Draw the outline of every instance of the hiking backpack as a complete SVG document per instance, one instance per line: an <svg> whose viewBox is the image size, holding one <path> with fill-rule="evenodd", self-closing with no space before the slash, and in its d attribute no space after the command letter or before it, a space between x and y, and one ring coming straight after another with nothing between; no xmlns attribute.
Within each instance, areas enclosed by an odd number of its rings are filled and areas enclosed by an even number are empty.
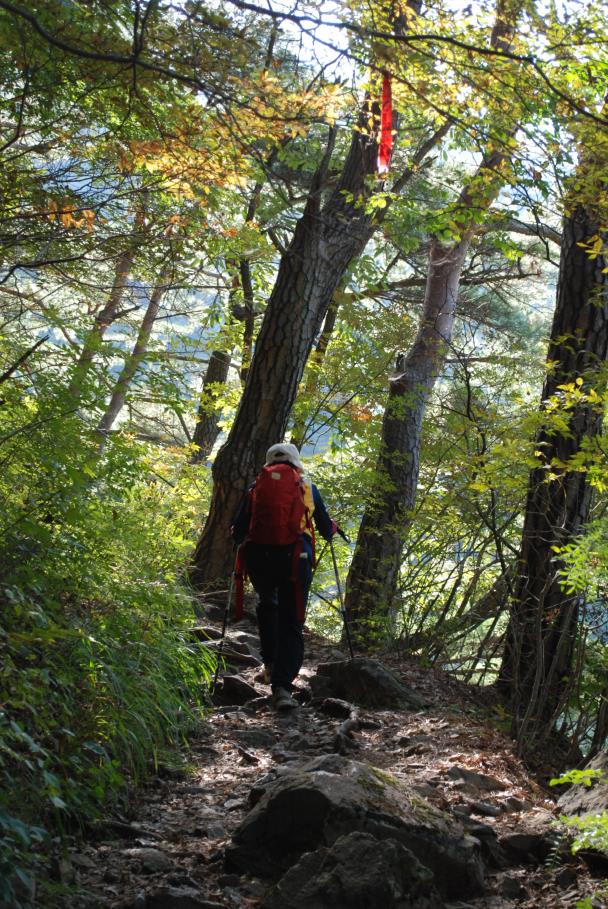
<svg viewBox="0 0 608 909"><path fill-rule="evenodd" d="M247 541L268 545L289 545L298 541L302 532L310 525L310 515L304 499L304 484L297 470L288 464L281 463L263 467L258 476L251 492L251 516Z"/></svg>

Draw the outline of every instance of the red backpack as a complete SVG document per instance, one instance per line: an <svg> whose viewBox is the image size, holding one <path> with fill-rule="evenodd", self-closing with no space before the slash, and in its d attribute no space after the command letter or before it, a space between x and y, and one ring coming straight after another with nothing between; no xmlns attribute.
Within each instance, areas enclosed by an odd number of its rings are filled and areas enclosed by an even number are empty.
<svg viewBox="0 0 608 909"><path fill-rule="evenodd" d="M307 522L307 510L304 500L304 486L299 472L289 464L282 463L263 467L258 476L251 493L251 517L249 526L248 541L269 545L289 545L297 542Z"/></svg>

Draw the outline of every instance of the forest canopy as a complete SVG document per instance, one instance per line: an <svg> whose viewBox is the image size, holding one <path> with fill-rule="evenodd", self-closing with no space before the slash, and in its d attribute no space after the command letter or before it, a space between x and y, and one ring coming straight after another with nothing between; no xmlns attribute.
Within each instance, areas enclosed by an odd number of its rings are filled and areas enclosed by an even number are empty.
<svg viewBox="0 0 608 909"><path fill-rule="evenodd" d="M227 588L234 561L229 525L270 444L294 441L349 541L335 544L353 633L361 653L393 646L472 685L495 686L520 753L533 762L549 741L560 741L563 768L577 766L607 746L608 472L603 432L608 356L608 66L605 4L572 0L381 0L377 3L120 0L0 0L0 235L0 881L0 900L14 898L14 868L28 881L34 851L57 831L87 823L109 804L119 803L167 749L183 741L205 710L215 661L191 630L200 592ZM307 617L309 626L338 642L343 631L332 563L320 558Z"/></svg>

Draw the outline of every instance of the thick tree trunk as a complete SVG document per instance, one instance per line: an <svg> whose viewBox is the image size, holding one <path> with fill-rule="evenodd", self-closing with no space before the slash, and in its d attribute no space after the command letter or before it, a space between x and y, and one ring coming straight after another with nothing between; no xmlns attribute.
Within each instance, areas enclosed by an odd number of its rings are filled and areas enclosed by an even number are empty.
<svg viewBox="0 0 608 909"><path fill-rule="evenodd" d="M284 437L290 413L308 356L336 289L350 263L361 253L377 226L363 204L373 190L369 183L376 171L377 143L368 128L369 111L367 102L352 140L340 178L326 203L321 205L321 193L331 156L331 143L314 179L304 211L296 226L293 238L280 263L277 278L267 306L236 418L226 443L218 454L213 467L214 488L208 517L193 557L191 579L197 586L205 586L228 574L231 566L230 525L239 502L263 461L267 448ZM420 0L410 0L409 6L419 12Z"/></svg>
<svg viewBox="0 0 608 909"><path fill-rule="evenodd" d="M565 594L558 581L563 564L554 549L572 541L583 529L589 514L591 490L586 471L567 468L568 463L601 431L604 404L585 401L573 407L566 432L556 432L550 422L539 432L535 444L543 463L530 474L520 558L520 573L508 627L499 683L509 698L514 712L514 729L523 751L549 734L569 688L579 610L578 597ZM564 222L556 306L547 360L549 369L543 390L542 402L561 392L561 386L579 382L581 392L605 388L605 364L608 354L608 258L600 255L592 259L585 245L602 235L592 212L579 204Z"/></svg>
<svg viewBox="0 0 608 909"><path fill-rule="evenodd" d="M191 463L200 463L208 458L220 433L219 416L216 406L217 399L227 380L231 359L229 354L220 350L215 350L211 354L205 375L198 408L197 419L192 441L195 447L194 452L191 458Z"/></svg>
<svg viewBox="0 0 608 909"><path fill-rule="evenodd" d="M218 454L213 466L214 488L208 519L194 555L193 581L199 585L225 575L230 566L229 528L240 499L262 463L267 449L270 445L283 439L289 415L312 343L333 293L351 260L362 251L372 231L370 219L347 202L342 191L322 212L312 199L298 224L291 245L281 262L277 280L268 304L236 418L226 443ZM359 178L358 195L363 192L363 177L372 172L375 159L375 144L361 136L356 139L357 153L350 156L348 169Z"/></svg>
<svg viewBox="0 0 608 909"><path fill-rule="evenodd" d="M147 353L150 337L167 287L164 274L160 281L153 289L138 334L133 350L127 359L113 389L107 408L98 425L97 431L105 435L110 431L124 405L131 382Z"/></svg>

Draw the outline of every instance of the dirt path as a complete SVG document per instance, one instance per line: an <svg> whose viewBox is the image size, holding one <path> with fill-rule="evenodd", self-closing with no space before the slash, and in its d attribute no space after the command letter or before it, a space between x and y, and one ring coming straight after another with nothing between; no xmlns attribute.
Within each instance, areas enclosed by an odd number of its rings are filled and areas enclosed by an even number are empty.
<svg viewBox="0 0 608 909"><path fill-rule="evenodd" d="M225 869L224 848L250 807L249 796L254 784L278 766L338 750L383 769L415 776L420 793L435 806L453 812L473 835L483 841L511 835L514 847L522 850L521 860L507 868L487 872L488 893L474 901L449 904L451 909L574 908L579 900L600 888L581 860L549 854L542 863L531 855L551 824L554 804L515 757L512 742L496 728L497 715L484 703L483 692L468 689L441 673L391 659L393 671L431 705L417 712L390 710L360 710L361 727L347 738L337 735L344 718L330 716L317 705L308 704L308 680L318 664L336 655L332 646L307 633L307 658L298 686L304 706L286 715L277 715L270 706L269 689L254 679L260 671L253 665L239 670L240 677L258 688L262 696L249 706L224 706L212 712L190 750L188 774L163 773L139 796L130 816L105 822L94 839L66 857L58 873L66 883L78 885L81 894L65 902L73 909L249 909L259 906L269 883ZM482 778L492 778L497 787L488 792ZM249 619L238 630L255 633Z"/></svg>

